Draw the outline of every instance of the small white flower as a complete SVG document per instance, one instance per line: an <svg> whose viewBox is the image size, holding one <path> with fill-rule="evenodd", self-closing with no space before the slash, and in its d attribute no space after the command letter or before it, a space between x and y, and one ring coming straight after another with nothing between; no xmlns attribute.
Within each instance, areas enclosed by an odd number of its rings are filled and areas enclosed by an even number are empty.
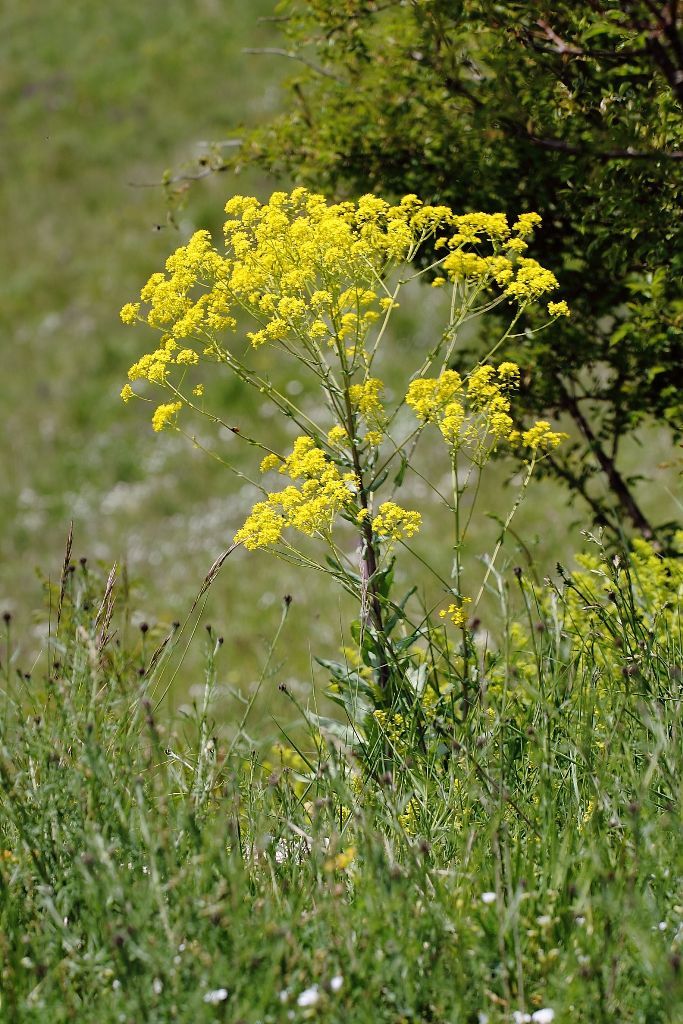
<svg viewBox="0 0 683 1024"><path fill-rule="evenodd" d="M531 1021L535 1024L551 1024L555 1017L555 1011L551 1008L543 1008L534 1012L531 1016Z"/></svg>
<svg viewBox="0 0 683 1024"><path fill-rule="evenodd" d="M478 1024L489 1024L489 1016L486 1012L479 1011L478 1016Z"/></svg>
<svg viewBox="0 0 683 1024"><path fill-rule="evenodd" d="M552 922L552 917L549 915L542 915L537 918L537 924L542 927L549 926Z"/></svg>
<svg viewBox="0 0 683 1024"><path fill-rule="evenodd" d="M214 1005L224 1001L228 998L228 990L225 988L221 988L209 991L204 995L203 1000L206 1003Z"/></svg>
<svg viewBox="0 0 683 1024"><path fill-rule="evenodd" d="M289 858L289 850L287 842L284 839L280 838L277 843L275 850L275 861L279 864L285 863Z"/></svg>
<svg viewBox="0 0 683 1024"><path fill-rule="evenodd" d="M163 991L163 983L160 978L156 977L153 981L152 986L153 991L155 995L160 995Z"/></svg>
<svg viewBox="0 0 683 1024"><path fill-rule="evenodd" d="M329 986L332 992L337 992L341 989L344 980L342 975L341 974L333 976L329 982Z"/></svg>
<svg viewBox="0 0 683 1024"><path fill-rule="evenodd" d="M531 1016L530 1014L515 1010L513 1013L513 1020L514 1024L528 1024L531 1020Z"/></svg>
<svg viewBox="0 0 683 1024"><path fill-rule="evenodd" d="M662 921L660 921L658 925L659 932L660 931L665 931L667 927L667 926L666 922Z"/></svg>
<svg viewBox="0 0 683 1024"><path fill-rule="evenodd" d="M112 989L115 991L119 991L121 988L121 981L118 979L114 979L112 983Z"/></svg>
<svg viewBox="0 0 683 1024"><path fill-rule="evenodd" d="M297 999L297 1005L300 1007L306 1007L315 1006L318 1002L320 997L318 985L314 985L301 992Z"/></svg>
<svg viewBox="0 0 683 1024"><path fill-rule="evenodd" d="M290 993L288 989L284 989L279 992L279 1001L284 1004L288 1002Z"/></svg>
<svg viewBox="0 0 683 1024"><path fill-rule="evenodd" d="M490 891L486 891L481 894L481 899L484 904L491 904L495 902L497 897L495 892Z"/></svg>

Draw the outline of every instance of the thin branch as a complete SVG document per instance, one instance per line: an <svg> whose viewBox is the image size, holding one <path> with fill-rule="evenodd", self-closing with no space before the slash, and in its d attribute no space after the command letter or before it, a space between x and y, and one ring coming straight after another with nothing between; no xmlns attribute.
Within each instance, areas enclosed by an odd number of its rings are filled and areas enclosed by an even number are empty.
<svg viewBox="0 0 683 1024"><path fill-rule="evenodd" d="M615 525L610 521L606 510L599 500L589 493L585 482L552 454L548 453L545 460L552 468L554 474L567 483L570 489L578 492L592 510L595 526L603 526L612 531L616 529Z"/></svg>
<svg viewBox="0 0 683 1024"><path fill-rule="evenodd" d="M555 46L549 47L535 47L543 52L563 55L568 54L575 56L613 60L619 63L632 59L646 56L648 51L645 47L635 50L627 50L613 51L601 49L587 49L565 41L557 34L549 23L542 19L538 19L536 23L542 30L545 36ZM530 39L533 40L533 35L528 33Z"/></svg>
<svg viewBox="0 0 683 1024"><path fill-rule="evenodd" d="M136 182L130 181L127 183L128 187L139 188L162 188L168 185L189 181L198 181L213 174L222 173L230 169L230 165L226 164L221 164L215 165L211 164L195 174L186 173L163 179L156 182Z"/></svg>
<svg viewBox="0 0 683 1024"><path fill-rule="evenodd" d="M665 159L674 160L683 160L683 151L649 150L637 150L631 147L623 149L594 150L588 147L576 145L560 139L542 138L524 131L525 136L531 144L543 148L575 155L586 156L599 160L609 161L618 159L649 160ZM683 77L681 83L683 89Z"/></svg>
<svg viewBox="0 0 683 1024"><path fill-rule="evenodd" d="M648 38L646 44L648 51L664 75L679 103L683 106L683 43L677 29L677 0L672 0L672 4L660 7L652 0L642 0L656 21L653 25L637 21L633 0L629 0L624 5L630 11L637 27L648 32ZM670 53L660 40L663 34L669 45ZM671 53L675 54L677 61L672 60Z"/></svg>
<svg viewBox="0 0 683 1024"><path fill-rule="evenodd" d="M278 56L300 62L321 76L327 77L343 85L347 84L344 79L329 70L318 65L301 54L296 52L280 48L268 47L262 48L245 48L241 51L246 54L253 54Z"/></svg>
<svg viewBox="0 0 683 1024"><path fill-rule="evenodd" d="M617 500L621 509L646 540L655 541L655 532L639 507L628 485L619 472L615 464L604 449L586 417L581 410L575 397L568 391L558 376L556 380L560 394L561 406L572 418L577 425L606 478L610 488Z"/></svg>

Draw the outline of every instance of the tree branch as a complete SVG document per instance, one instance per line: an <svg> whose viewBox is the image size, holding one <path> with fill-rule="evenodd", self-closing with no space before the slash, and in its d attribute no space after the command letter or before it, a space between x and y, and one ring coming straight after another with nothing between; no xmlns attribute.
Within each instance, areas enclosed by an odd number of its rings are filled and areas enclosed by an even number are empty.
<svg viewBox="0 0 683 1024"><path fill-rule="evenodd" d="M246 54L271 55L278 56L293 60L301 63L308 67L316 73L322 76L330 78L340 84L344 85L348 84L343 78L310 60L301 54L294 51L271 47L266 47L262 48L245 48L241 51Z"/></svg>
<svg viewBox="0 0 683 1024"><path fill-rule="evenodd" d="M651 150L647 151L637 150L630 147L623 149L594 150L588 147L582 146L567 142L565 140L539 137L524 131L524 135L533 146L575 155L588 156L594 159L607 161L619 159L646 160L666 159L673 160L683 160L683 151Z"/></svg>
<svg viewBox="0 0 683 1024"><path fill-rule="evenodd" d="M546 458L555 475L566 482L571 490L579 494L592 510L594 525L601 526L614 532L616 528L609 518L607 511L599 500L588 493L586 483L567 466L558 460L553 454L547 453Z"/></svg>
<svg viewBox="0 0 683 1024"><path fill-rule="evenodd" d="M607 479L610 489L615 496L622 510L645 539L651 541L655 541L655 531L640 509L627 485L610 456L606 453L580 408L576 399L566 389L560 379L556 378L564 409L569 413L581 432Z"/></svg>
<svg viewBox="0 0 683 1024"><path fill-rule="evenodd" d="M542 31L544 36L554 45L550 47L533 47L541 52L563 55L568 54L572 56L605 59L621 63L646 55L648 51L644 48L636 50L621 50L617 53L613 51L600 49L587 49L564 41L544 19L538 19L536 23ZM528 36L533 45L534 35L528 32Z"/></svg>

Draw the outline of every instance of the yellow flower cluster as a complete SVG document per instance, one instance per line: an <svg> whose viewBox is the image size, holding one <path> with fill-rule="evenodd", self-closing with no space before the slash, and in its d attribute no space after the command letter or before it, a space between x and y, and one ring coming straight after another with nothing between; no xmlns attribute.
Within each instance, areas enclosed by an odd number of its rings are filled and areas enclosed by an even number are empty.
<svg viewBox="0 0 683 1024"><path fill-rule="evenodd" d="M368 378L361 384L352 385L349 389L349 399L352 405L364 420L368 428L363 439L370 445L379 446L383 438L383 432L386 422L386 417L381 398L384 387L383 382L376 378Z"/></svg>
<svg viewBox="0 0 683 1024"><path fill-rule="evenodd" d="M522 305L535 300L547 292L554 290L558 287L558 281L552 272L544 268L535 260L520 257L517 263L517 270L515 279L508 284L505 289L505 294L516 300Z"/></svg>
<svg viewBox="0 0 683 1024"><path fill-rule="evenodd" d="M120 311L120 317L123 323L129 325L135 323L138 318L140 310L140 303L126 303Z"/></svg>
<svg viewBox="0 0 683 1024"><path fill-rule="evenodd" d="M513 230L516 231L519 237L524 238L528 237L532 233L535 228L541 224L542 218L536 212L528 212L520 215L518 219L513 226Z"/></svg>
<svg viewBox="0 0 683 1024"><path fill-rule="evenodd" d="M406 723L403 715L399 712L389 712L379 708L372 711L372 715L379 727L385 740L389 743L392 749L395 754L403 754L407 749Z"/></svg>
<svg viewBox="0 0 683 1024"><path fill-rule="evenodd" d="M352 385L349 389L349 397L351 402L365 418L377 417L382 415L383 409L380 397L384 387L383 382L375 378L369 378L362 384Z"/></svg>
<svg viewBox="0 0 683 1024"><path fill-rule="evenodd" d="M447 619L456 627L462 627L466 620L466 606L471 602L471 598L463 598L460 603L451 602L446 609L440 609L439 616L443 619Z"/></svg>
<svg viewBox="0 0 683 1024"><path fill-rule="evenodd" d="M159 432L165 428L173 419L177 413L182 407L182 403L178 401L173 403L159 405L154 412L152 420L152 424L154 431Z"/></svg>
<svg viewBox="0 0 683 1024"><path fill-rule="evenodd" d="M347 870L352 864L356 858L357 854L357 850L355 846L351 846L325 861L324 867L326 872L341 871Z"/></svg>
<svg viewBox="0 0 683 1024"><path fill-rule="evenodd" d="M534 260L521 257L515 261L510 257L498 255L484 257L469 251L456 250L443 259L442 267L453 281L460 279L476 280L487 286L494 283L503 288L503 294L523 306L536 300L546 293L559 287L557 280L552 272L544 268ZM561 315L569 315L566 303L561 305Z"/></svg>
<svg viewBox="0 0 683 1024"><path fill-rule="evenodd" d="M440 414L444 413L446 408L462 390L462 378L455 370L446 370L437 379L427 378L417 378L410 383L406 397L406 403L413 409L420 420L424 422L436 420Z"/></svg>
<svg viewBox="0 0 683 1024"><path fill-rule="evenodd" d="M303 480L300 487L291 484L279 492L268 493L266 500L257 503L234 538L235 543L242 543L249 550L276 545L280 541L284 530L291 526L307 536L329 532L337 514L353 505L355 480L353 473L342 474L310 437L302 436L295 440L292 453L280 463L279 456L268 455L260 465L264 472L279 463L280 472L289 476L292 481Z"/></svg>
<svg viewBox="0 0 683 1024"><path fill-rule="evenodd" d="M164 271L153 274L141 291L139 301L127 303L120 312L125 324L146 323L162 333L158 345L139 359L129 370L129 379L169 387L173 368L183 373L203 358L231 361L221 334L237 327L236 313L246 310L258 323L248 336L254 348L268 344L282 345L306 358L310 365L324 365L320 344L332 346L341 361L350 360L353 369L364 364L366 335L374 322L397 305L381 285L392 265L412 259L425 240L436 237L436 246L448 247L437 282L462 279L494 285L511 300L525 306L558 285L553 275L534 261L519 256L540 219L536 213L522 214L511 228L504 213L455 215L447 206L425 206L415 195L407 195L395 206L369 193L355 202L328 204L324 197L296 187L291 193L275 192L265 205L252 196L234 196L225 206L224 251L217 251L207 230L198 231L167 259ZM381 443L380 392L370 393L371 381L366 381L356 403L369 428L367 439L372 445ZM454 437L460 412L456 406L449 413L445 436ZM550 316L568 315L566 303L550 303ZM484 243L493 249L488 256L478 251Z"/></svg>
<svg viewBox="0 0 683 1024"><path fill-rule="evenodd" d="M554 450L569 435L565 433L552 431L548 422L542 420L536 422L531 428L522 432L513 432L510 436L510 443L515 444L520 443L524 446L536 451L540 450L546 452Z"/></svg>
<svg viewBox="0 0 683 1024"><path fill-rule="evenodd" d="M377 515L373 518L372 525L373 532L378 536L388 541L398 541L406 537L410 538L419 530L421 523L421 515L417 512L404 509L391 501L386 501L379 506Z"/></svg>
<svg viewBox="0 0 683 1024"><path fill-rule="evenodd" d="M489 364L481 364L474 369L465 383L456 371L446 370L437 378L418 378L410 383L406 397L406 404L412 408L422 423L434 422L452 451L466 447L471 458L479 463L499 441L506 441L514 446L523 445L534 450L548 451L556 447L566 436L552 431L547 421L539 421L526 431L516 430L511 414L510 392L519 387L520 371L516 363L505 361L496 368Z"/></svg>
<svg viewBox="0 0 683 1024"><path fill-rule="evenodd" d="M395 207L373 195L362 196L358 201L328 204L323 197L298 187L289 194L276 191L265 205L253 197L235 196L226 205L225 252L217 252L207 231L198 231L168 258L164 271L153 274L140 292L140 301L125 304L120 315L125 324L144 322L162 332L158 346L130 367L129 379L167 386L171 366L187 367L197 363L202 355L216 360L226 357L221 332L237 329L236 312L246 310L259 324L248 336L254 347L272 343L298 347L310 355L322 340L354 360L372 323L397 304L377 291L390 266L412 258L420 245L429 237L452 226L453 214L447 207L424 206L415 196L407 196ZM179 351L177 342L188 339Z"/></svg>
<svg viewBox="0 0 683 1024"><path fill-rule="evenodd" d="M547 311L551 317L557 317L562 316L569 317L571 313L566 301L563 300L559 302L549 302L547 306Z"/></svg>
<svg viewBox="0 0 683 1024"><path fill-rule="evenodd" d="M451 281L463 280L477 282L486 288L494 284L503 289L503 294L522 306L534 301L547 292L559 287L554 275L533 260L522 258L521 254L528 248L526 239L541 222L540 215L533 213L522 214L511 228L504 214L473 213L452 218L456 231L450 238L439 238L436 244L437 248L447 247L452 251L441 261L441 269ZM480 245L487 240L494 250L490 256L462 247ZM553 304L561 309L549 315L568 315L566 304ZM445 283L445 278L438 278L434 281L435 287Z"/></svg>

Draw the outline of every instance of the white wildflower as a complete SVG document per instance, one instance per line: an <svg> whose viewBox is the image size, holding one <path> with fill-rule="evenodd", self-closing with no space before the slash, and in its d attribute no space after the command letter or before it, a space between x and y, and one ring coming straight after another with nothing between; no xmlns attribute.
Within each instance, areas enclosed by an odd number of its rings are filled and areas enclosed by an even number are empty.
<svg viewBox="0 0 683 1024"><path fill-rule="evenodd" d="M216 1005L224 1001L228 998L228 991L225 987L209 991L204 995L203 1000L206 1003Z"/></svg>
<svg viewBox="0 0 683 1024"><path fill-rule="evenodd" d="M344 980L342 975L338 974L331 978L329 985L332 992L337 992L341 989Z"/></svg>
<svg viewBox="0 0 683 1024"><path fill-rule="evenodd" d="M497 897L495 892L490 891L486 891L481 894L481 899L484 904L491 904L495 902Z"/></svg>
<svg viewBox="0 0 683 1024"><path fill-rule="evenodd" d="M297 1005L300 1007L306 1007L315 1006L318 1002L320 997L318 985L314 985L301 992L297 999Z"/></svg>
<svg viewBox="0 0 683 1024"><path fill-rule="evenodd" d="M534 1012L531 1017L531 1021L535 1024L551 1024L555 1017L554 1009L550 1008L543 1008Z"/></svg>

